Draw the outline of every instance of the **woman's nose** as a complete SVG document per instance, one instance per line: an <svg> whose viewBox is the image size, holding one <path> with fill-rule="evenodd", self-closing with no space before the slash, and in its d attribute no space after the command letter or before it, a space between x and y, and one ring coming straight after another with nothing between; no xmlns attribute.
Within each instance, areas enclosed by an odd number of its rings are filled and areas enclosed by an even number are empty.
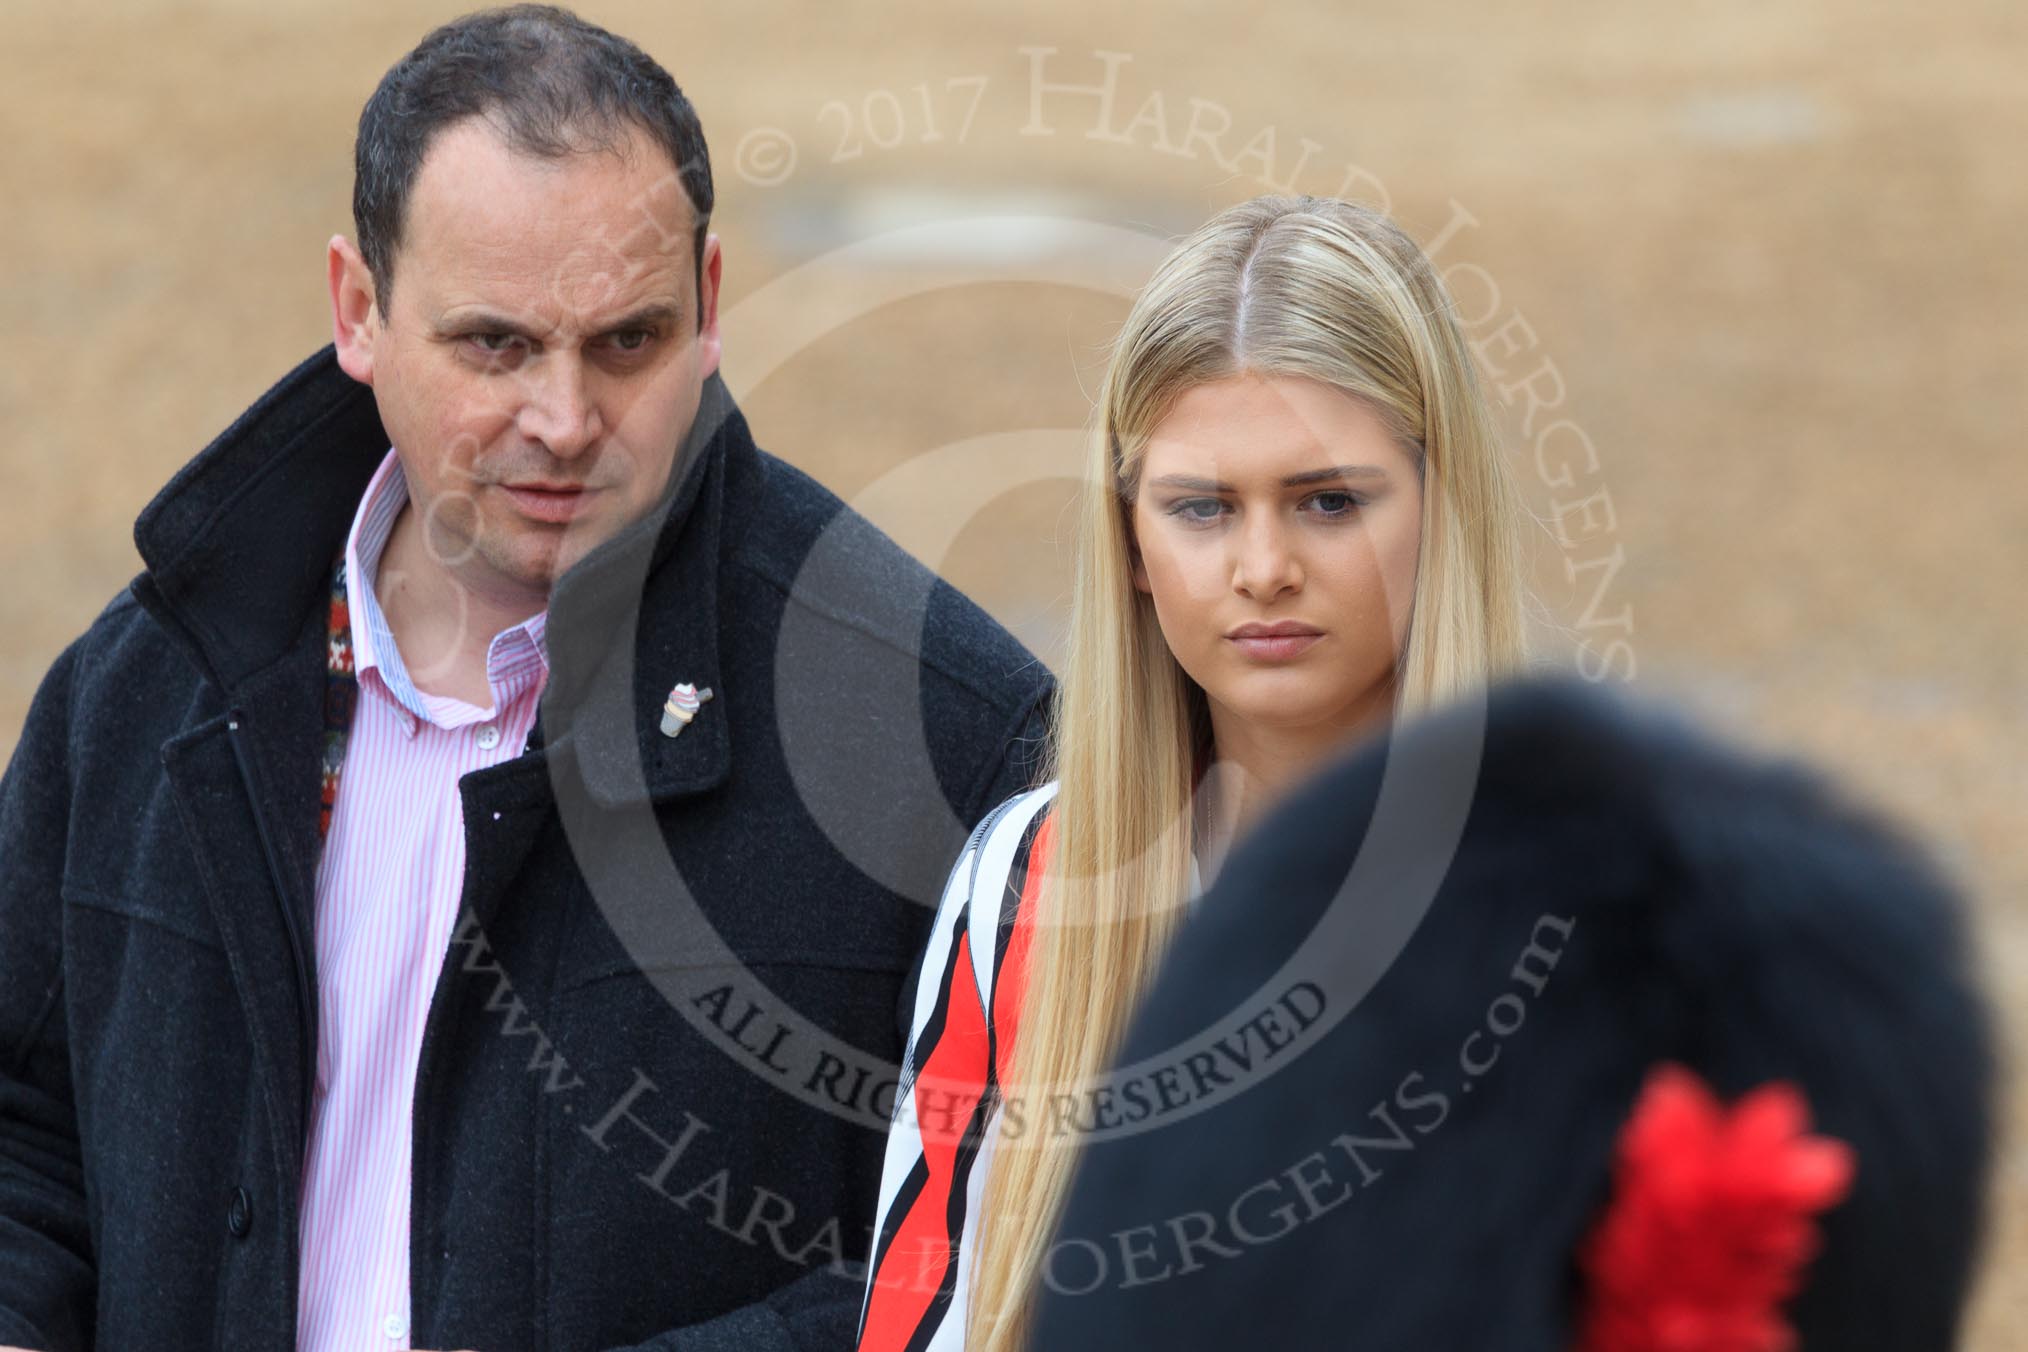
<svg viewBox="0 0 2028 1352"><path fill-rule="evenodd" d="M1288 592L1300 590L1303 582L1303 572L1298 554L1289 538L1284 524L1270 516L1256 516L1236 533L1233 581L1234 591L1264 603Z"/></svg>

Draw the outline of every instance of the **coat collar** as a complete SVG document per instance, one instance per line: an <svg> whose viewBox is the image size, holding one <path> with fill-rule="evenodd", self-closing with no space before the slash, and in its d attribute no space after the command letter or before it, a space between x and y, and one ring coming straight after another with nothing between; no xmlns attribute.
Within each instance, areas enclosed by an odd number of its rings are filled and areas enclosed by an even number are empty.
<svg viewBox="0 0 2028 1352"><path fill-rule="evenodd" d="M719 669L718 556L728 463L755 455L743 419L718 376L710 377L668 491L656 508L587 555L556 583L547 623L551 667L535 741L576 768L595 801L605 806L710 788L729 772L731 747ZM135 522L135 542L147 570L133 584L137 597L230 704L249 701L261 687L260 676L288 656L327 602L331 563L343 547L352 514L388 444L370 389L343 374L329 345L278 382L165 486ZM661 701L679 680L715 688L718 700L678 739L660 735Z"/></svg>
<svg viewBox="0 0 2028 1352"><path fill-rule="evenodd" d="M730 769L729 709L720 667L719 567L728 475L756 454L743 420L719 376L706 380L699 407L662 504L588 554L559 580L552 593L547 635L551 665L539 720L541 735L556 757L572 762L594 801L604 808L709 789L722 781ZM672 687L680 681L714 689L714 701L677 739L660 732L661 709Z"/></svg>
<svg viewBox="0 0 2028 1352"><path fill-rule="evenodd" d="M161 490L135 521L135 542L147 571L134 583L137 596L181 643L208 680L234 701L249 678L280 660L328 593L331 566L344 542L352 512L387 445L370 389L355 383L340 370L328 345L271 388Z"/></svg>

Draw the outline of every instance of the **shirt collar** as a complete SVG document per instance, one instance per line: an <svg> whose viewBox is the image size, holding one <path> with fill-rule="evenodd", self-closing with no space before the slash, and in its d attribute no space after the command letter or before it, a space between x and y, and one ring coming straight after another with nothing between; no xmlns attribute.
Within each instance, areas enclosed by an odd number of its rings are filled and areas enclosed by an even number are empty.
<svg viewBox="0 0 2028 1352"><path fill-rule="evenodd" d="M367 486L352 521L346 544L347 603L352 618L354 667L362 682L368 670L375 671L393 700L413 718L450 728L491 716L531 678L547 677L547 609L495 635L488 646L487 670L494 697L494 710L480 710L459 700L425 694L415 686L377 600L375 585L379 563L409 494L397 452L390 448Z"/></svg>

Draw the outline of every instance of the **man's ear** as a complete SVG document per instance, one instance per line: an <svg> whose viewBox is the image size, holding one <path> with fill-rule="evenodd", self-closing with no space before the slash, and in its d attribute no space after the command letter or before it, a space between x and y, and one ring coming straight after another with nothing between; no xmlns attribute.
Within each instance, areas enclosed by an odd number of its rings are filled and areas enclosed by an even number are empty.
<svg viewBox="0 0 2028 1352"><path fill-rule="evenodd" d="M700 375L707 377L719 370L721 355L721 338L718 316L718 301L722 272L722 251L719 236L708 234L703 245L702 265L699 271L699 315Z"/></svg>
<svg viewBox="0 0 2028 1352"><path fill-rule="evenodd" d="M327 272L332 308L334 345L339 366L354 379L370 386L373 378L373 340L381 324L372 275L358 249L342 235L333 236L327 247Z"/></svg>

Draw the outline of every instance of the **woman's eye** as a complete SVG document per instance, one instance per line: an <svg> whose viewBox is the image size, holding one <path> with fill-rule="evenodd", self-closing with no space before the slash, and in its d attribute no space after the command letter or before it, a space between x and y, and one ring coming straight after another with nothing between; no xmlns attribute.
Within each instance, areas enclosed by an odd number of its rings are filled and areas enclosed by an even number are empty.
<svg viewBox="0 0 2028 1352"><path fill-rule="evenodd" d="M1171 515L1192 523L1207 523L1217 520L1224 512L1226 504L1216 499L1200 498L1180 500L1169 509Z"/></svg>
<svg viewBox="0 0 2028 1352"><path fill-rule="evenodd" d="M1349 515L1356 511L1361 504L1359 499L1350 493L1333 491L1316 494L1309 500L1312 506L1321 516L1334 517Z"/></svg>

